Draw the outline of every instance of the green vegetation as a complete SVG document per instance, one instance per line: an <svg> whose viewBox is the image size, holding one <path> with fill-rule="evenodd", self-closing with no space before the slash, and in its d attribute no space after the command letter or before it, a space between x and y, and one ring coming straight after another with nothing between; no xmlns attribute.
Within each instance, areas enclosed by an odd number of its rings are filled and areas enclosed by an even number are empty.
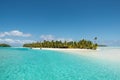
<svg viewBox="0 0 120 80"><path fill-rule="evenodd" d="M12 47L10 45L6 44L0 44L0 47Z"/></svg>
<svg viewBox="0 0 120 80"><path fill-rule="evenodd" d="M107 47L107 45L97 45L100 47Z"/></svg>
<svg viewBox="0 0 120 80"><path fill-rule="evenodd" d="M66 42L68 41L61 42L63 41L57 41L51 40L53 41L48 41L44 40L43 42L39 42L27 44L24 44L23 47L29 47L42 48L74 48L87 49L95 49L93 50L97 49L98 44L97 46L97 44L92 42L93 41L86 40L82 39L84 40L77 41L79 42L75 41Z"/></svg>

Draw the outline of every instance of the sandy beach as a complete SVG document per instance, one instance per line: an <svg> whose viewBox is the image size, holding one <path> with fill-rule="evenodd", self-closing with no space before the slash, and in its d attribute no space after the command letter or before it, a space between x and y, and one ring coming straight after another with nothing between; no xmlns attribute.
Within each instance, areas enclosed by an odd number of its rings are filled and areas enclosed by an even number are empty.
<svg viewBox="0 0 120 80"><path fill-rule="evenodd" d="M103 60L107 60L111 61L120 62L120 48L98 48L97 50L83 49L68 49L54 48L41 48L41 50L49 50L62 52L67 53L80 55L89 57ZM40 48L31 48L33 49L40 50Z"/></svg>

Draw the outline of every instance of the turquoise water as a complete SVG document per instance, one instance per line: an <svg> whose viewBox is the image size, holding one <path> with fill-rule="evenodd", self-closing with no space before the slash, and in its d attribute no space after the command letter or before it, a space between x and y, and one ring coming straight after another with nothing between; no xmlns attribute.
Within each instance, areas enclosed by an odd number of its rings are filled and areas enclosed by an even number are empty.
<svg viewBox="0 0 120 80"><path fill-rule="evenodd" d="M75 54L68 54L54 51L40 50L33 50L25 48L0 48L0 80L120 80L120 65L118 64L113 63L104 61L102 59L102 61L94 59L80 55L79 56Z"/></svg>

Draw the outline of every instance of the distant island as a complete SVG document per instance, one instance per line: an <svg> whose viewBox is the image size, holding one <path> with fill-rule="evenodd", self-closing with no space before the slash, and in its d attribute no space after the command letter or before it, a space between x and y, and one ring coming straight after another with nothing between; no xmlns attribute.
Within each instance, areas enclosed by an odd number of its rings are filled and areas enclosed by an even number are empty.
<svg viewBox="0 0 120 80"><path fill-rule="evenodd" d="M107 45L97 45L100 47L107 47Z"/></svg>
<svg viewBox="0 0 120 80"><path fill-rule="evenodd" d="M0 47L12 47L10 45L2 43L1 45L0 43Z"/></svg>
<svg viewBox="0 0 120 80"><path fill-rule="evenodd" d="M23 47L39 48L74 48L87 49L91 49L96 50L98 46L97 43L92 43L94 42L87 40L83 39L79 41L72 41L66 42L68 41L61 42L63 41L57 41L51 40L53 41L48 41L44 40L43 42L39 42L24 44Z"/></svg>

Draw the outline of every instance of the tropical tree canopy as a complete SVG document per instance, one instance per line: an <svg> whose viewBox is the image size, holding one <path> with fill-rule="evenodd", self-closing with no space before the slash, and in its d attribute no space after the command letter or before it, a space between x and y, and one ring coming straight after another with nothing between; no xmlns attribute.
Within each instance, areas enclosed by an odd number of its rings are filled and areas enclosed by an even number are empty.
<svg viewBox="0 0 120 80"><path fill-rule="evenodd" d="M57 41L51 40L53 41L48 41L44 40L43 42L38 42L34 43L24 44L23 47L29 47L42 48L74 48L87 49L97 49L97 45L98 46L96 43L92 43L94 42L87 40L83 39L79 41L74 41L66 42L68 41L61 42L63 41Z"/></svg>

